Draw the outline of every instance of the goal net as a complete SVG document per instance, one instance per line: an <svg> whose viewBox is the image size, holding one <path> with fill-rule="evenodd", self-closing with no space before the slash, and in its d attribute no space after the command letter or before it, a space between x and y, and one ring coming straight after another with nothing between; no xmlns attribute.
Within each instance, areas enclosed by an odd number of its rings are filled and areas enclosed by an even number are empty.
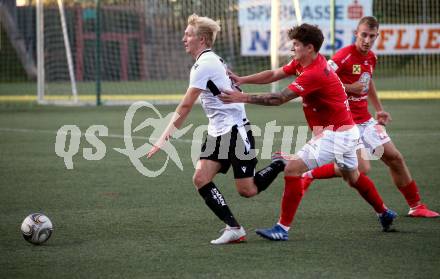
<svg viewBox="0 0 440 279"><path fill-rule="evenodd" d="M308 0L98 0L25 0L29 5L16 9L15 16L2 17L0 69L4 83L0 85L1 94L11 94L10 91L22 91L23 86L13 87L12 82L27 80L21 76L31 73L34 65L38 65L38 100L43 103L60 102L75 103L76 97L79 103L95 103L98 92L104 104L132 102L137 99L163 103L179 101L188 87L189 69L195 61L184 51L182 39L188 16L193 13L219 20L222 29L213 48L226 62L233 71L241 75L249 74L286 64L291 56L291 45L285 32L297 23L300 16L303 22L317 24L324 32L325 40L320 52L330 57L333 51L353 42L353 32L360 17L373 14L380 22L379 36L374 51L380 56L374 77L378 91L410 92L417 97L421 91L439 92L440 84L440 1L428 0L419 1L405 0L394 1L356 0L322 1ZM271 86L244 86L247 92L266 92L271 90ZM331 28L331 2L335 3L335 29ZM29 61L28 56L34 58L36 63L20 67L21 61ZM25 33L17 43L15 29ZM6 50L15 52L19 58L6 54ZM285 87L289 79L278 85L278 89ZM334 38L334 45L330 40L332 33ZM0 4L0 13L5 11ZM6 26L6 18L11 18ZM15 63L5 59L15 59Z"/></svg>
<svg viewBox="0 0 440 279"><path fill-rule="evenodd" d="M73 101L72 87L76 87L79 103L94 102L96 97L96 91L100 90L102 101L106 104L131 102L135 100L146 100L163 103L176 102L182 97L188 86L189 71L194 61L184 50L182 39L188 16L194 13L204 16L208 16L220 22L221 29L214 47L215 51L222 56L230 68L241 74L249 73L270 67L270 57L264 55L252 56L242 55L239 19L238 1L146 0L131 1L101 1L98 10L94 1L78 1L72 6L72 1L64 3L64 22L57 1L43 4L44 24L44 84L41 98L45 103L57 100ZM258 34L257 43L269 48L269 34ZM67 28L67 41L62 27L63 23ZM69 72L69 67L73 68L74 82ZM69 65L69 55L71 56L73 65ZM70 55L66 44L70 44Z"/></svg>

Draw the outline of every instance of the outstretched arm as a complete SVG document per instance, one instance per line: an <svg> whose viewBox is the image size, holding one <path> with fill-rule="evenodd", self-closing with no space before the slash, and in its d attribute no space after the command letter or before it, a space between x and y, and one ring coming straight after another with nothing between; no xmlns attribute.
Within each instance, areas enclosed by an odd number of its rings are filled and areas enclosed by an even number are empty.
<svg viewBox="0 0 440 279"><path fill-rule="evenodd" d="M377 92L373 80L371 80L370 83L368 95L369 99L374 107L376 111L376 118L379 123L379 124L384 125L388 124L391 120L391 116L388 112L384 111L382 104L377 95Z"/></svg>
<svg viewBox="0 0 440 279"><path fill-rule="evenodd" d="M148 152L147 157L150 158L156 153L160 150L163 145L171 136L175 131L181 127L189 114L195 102L200 94L202 90L195 88L189 88L186 93L184 97L176 108L175 113L164 131L160 137L153 146L153 148Z"/></svg>
<svg viewBox="0 0 440 279"><path fill-rule="evenodd" d="M286 88L280 92L254 95L244 94L241 92L236 90L228 91L222 91L223 93L218 97L225 103L246 103L262 105L267 106L278 106L298 97L300 96L288 88Z"/></svg>
<svg viewBox="0 0 440 279"><path fill-rule="evenodd" d="M236 85L247 84L266 84L274 82L284 78L288 76L284 71L283 68L279 68L275 70L268 70L264 71L254 74L246 76L241 77L230 71L228 73L229 77L234 81Z"/></svg>

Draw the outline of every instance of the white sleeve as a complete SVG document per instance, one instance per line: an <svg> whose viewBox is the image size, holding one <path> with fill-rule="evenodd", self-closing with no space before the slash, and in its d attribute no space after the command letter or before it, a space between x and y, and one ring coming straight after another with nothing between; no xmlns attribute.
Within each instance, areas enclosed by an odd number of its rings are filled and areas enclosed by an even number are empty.
<svg viewBox="0 0 440 279"><path fill-rule="evenodd" d="M207 86L207 82L210 80L214 82L220 89L222 84L220 81L226 77L228 81L226 71L223 65L219 63L202 63L197 65L199 66L194 65L191 71L190 76L189 88L196 88L204 90L208 90Z"/></svg>
<svg viewBox="0 0 440 279"><path fill-rule="evenodd" d="M211 78L213 71L213 67L211 66L206 63L198 64L196 63L193 67L191 71L190 76L189 88L199 88L197 89L207 90L207 83L210 78Z"/></svg>

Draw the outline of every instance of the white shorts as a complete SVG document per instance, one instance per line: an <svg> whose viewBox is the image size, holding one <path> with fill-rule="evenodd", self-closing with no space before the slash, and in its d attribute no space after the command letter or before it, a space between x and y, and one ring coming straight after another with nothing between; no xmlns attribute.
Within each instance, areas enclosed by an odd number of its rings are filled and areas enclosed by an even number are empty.
<svg viewBox="0 0 440 279"><path fill-rule="evenodd" d="M388 135L384 126L379 124L373 117L367 121L363 123L357 125L359 129L360 135L360 140L358 145L355 149L365 149L368 153L362 153L363 160L376 160L380 158L383 154L384 150L383 145L386 143L392 141Z"/></svg>
<svg viewBox="0 0 440 279"><path fill-rule="evenodd" d="M310 170L335 161L339 168L349 170L357 169L358 163L356 152L356 147L358 144L360 136L357 126L356 126L344 131L336 131L326 130L322 133L312 138L296 155L302 159L308 168Z"/></svg>

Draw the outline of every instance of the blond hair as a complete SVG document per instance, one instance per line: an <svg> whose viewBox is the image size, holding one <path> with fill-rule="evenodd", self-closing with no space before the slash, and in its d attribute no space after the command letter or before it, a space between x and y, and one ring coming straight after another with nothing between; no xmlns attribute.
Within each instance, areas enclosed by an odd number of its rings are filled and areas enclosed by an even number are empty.
<svg viewBox="0 0 440 279"><path fill-rule="evenodd" d="M192 14L192 15L188 17L188 25L191 25L195 27L195 31L196 35L200 37L204 37L206 41L206 44L208 47L212 47L215 41L217 33L220 31L220 27L219 23L210 18L206 17L201 17L196 14Z"/></svg>

